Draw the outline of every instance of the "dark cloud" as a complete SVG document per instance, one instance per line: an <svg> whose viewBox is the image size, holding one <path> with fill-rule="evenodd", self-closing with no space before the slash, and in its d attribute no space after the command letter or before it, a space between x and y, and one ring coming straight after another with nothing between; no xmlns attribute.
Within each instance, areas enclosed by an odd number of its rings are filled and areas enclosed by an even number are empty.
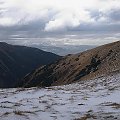
<svg viewBox="0 0 120 120"><path fill-rule="evenodd" d="M120 9L113 9L108 12L108 17L111 19L109 20L115 21L120 23Z"/></svg>

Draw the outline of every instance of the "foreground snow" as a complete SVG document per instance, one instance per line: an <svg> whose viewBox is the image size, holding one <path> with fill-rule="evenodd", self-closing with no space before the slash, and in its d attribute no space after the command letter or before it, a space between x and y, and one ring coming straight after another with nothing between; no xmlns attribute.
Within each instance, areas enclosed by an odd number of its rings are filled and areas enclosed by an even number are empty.
<svg viewBox="0 0 120 120"><path fill-rule="evenodd" d="M120 74L117 74L117 75L105 77L102 77L98 79L87 81L81 81L81 82L68 85L65 86L51 87L43 89L39 88L19 89L0 89L0 120L27 120L25 119L32 120L90 120L94 119L103 120L114 120L112 119L120 120Z"/></svg>

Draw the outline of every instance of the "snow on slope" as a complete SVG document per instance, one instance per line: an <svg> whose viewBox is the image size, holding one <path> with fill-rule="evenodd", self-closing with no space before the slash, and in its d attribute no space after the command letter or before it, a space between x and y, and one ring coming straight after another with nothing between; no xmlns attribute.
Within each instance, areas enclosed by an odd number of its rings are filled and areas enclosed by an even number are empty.
<svg viewBox="0 0 120 120"><path fill-rule="evenodd" d="M84 81L82 81L78 83L74 83L69 85L59 86L44 88L31 88L23 89L25 88L13 89L0 89L0 120L91 120L95 119L102 120L120 120L120 74L116 74L114 75L110 75L106 77L102 77L94 80Z"/></svg>

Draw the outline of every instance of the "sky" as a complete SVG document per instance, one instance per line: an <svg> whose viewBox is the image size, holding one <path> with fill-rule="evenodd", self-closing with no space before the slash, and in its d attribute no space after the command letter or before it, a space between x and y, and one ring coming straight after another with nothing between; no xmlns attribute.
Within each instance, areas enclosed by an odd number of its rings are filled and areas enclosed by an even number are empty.
<svg viewBox="0 0 120 120"><path fill-rule="evenodd" d="M14 44L31 45L44 45L53 46L74 45L99 45L119 40L120 36L120 0L0 0L0 41L9 42Z"/></svg>

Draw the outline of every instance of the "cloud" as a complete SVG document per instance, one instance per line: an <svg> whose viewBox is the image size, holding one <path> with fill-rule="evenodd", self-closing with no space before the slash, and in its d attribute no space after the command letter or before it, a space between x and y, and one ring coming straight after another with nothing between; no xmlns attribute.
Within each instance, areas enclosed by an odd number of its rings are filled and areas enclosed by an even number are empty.
<svg viewBox="0 0 120 120"><path fill-rule="evenodd" d="M90 23L94 21L90 16L89 12L88 11L84 11L82 10L78 11L74 10L75 11L68 10L64 11L66 10L59 12L57 15L53 16L52 20L51 20L47 23L46 23L45 27L45 31L49 31L53 30L51 31L60 30L65 30L67 29L76 27L80 25L80 24L85 22Z"/></svg>
<svg viewBox="0 0 120 120"><path fill-rule="evenodd" d="M4 27L28 25L33 24L34 26L36 21L36 26L40 27L41 31L47 32L58 31L81 30L79 29L86 30L87 30L88 26L89 26L94 29L98 29L98 28L111 26L111 29L114 24L120 25L120 11L119 13L120 7L120 0L70 0L36 0L38 1L32 0L0 0L0 26L4 26Z"/></svg>
<svg viewBox="0 0 120 120"><path fill-rule="evenodd" d="M108 16L111 20L112 21L119 22L120 24L120 8L118 9L113 9L112 11L112 9L108 12Z"/></svg>

